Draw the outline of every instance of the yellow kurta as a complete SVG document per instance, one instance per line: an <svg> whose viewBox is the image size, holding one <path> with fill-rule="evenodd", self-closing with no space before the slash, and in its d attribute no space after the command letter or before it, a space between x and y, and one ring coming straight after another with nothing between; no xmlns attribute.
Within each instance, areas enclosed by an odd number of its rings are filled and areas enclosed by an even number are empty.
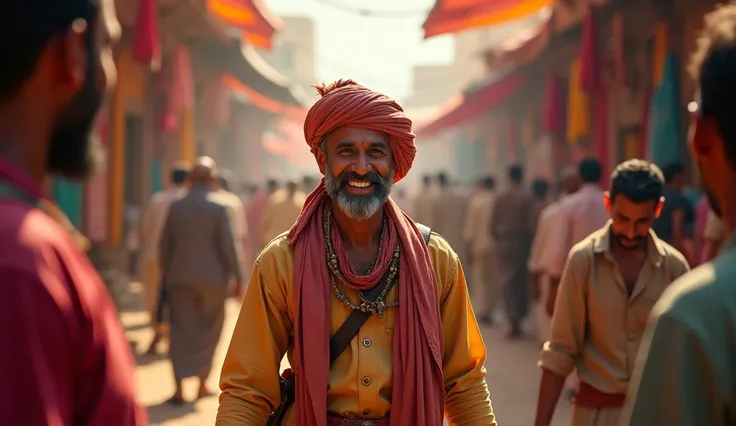
<svg viewBox="0 0 736 426"><path fill-rule="evenodd" d="M278 376L282 357L287 354L289 361L293 361L293 331L295 304L293 285L293 252L284 234L272 241L264 250L256 261L222 371L220 404L216 426L260 426L265 424L270 412L278 405L280 392ZM456 255L446 240L437 234L433 234L429 246L429 253L438 279L444 342L444 372L446 395L446 417L451 425L474 426L491 426L496 424L485 379L486 350L470 303L465 277ZM327 393L327 411L344 417L381 418L388 415L391 406L393 347L395 309L390 309L383 319L373 316L365 323L357 336L331 367ZM331 306L331 334L335 333L350 313L350 309L333 296ZM286 416L284 426L295 426L296 411L293 405ZM357 304L358 295L343 287L344 292ZM395 287L387 297L388 302L395 300Z"/></svg>

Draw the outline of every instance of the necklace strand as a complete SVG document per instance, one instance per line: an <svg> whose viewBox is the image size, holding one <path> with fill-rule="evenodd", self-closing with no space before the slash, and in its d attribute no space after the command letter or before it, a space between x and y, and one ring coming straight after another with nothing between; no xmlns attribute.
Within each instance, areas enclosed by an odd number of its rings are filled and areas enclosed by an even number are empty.
<svg viewBox="0 0 736 426"><path fill-rule="evenodd" d="M338 284L338 280L350 285L339 269L338 259L331 241L331 227L332 211L330 208L323 223L328 268L330 269L331 274L330 278L334 294L340 301L351 309L378 315L383 319L386 308L397 307L399 302L398 298L393 302L389 304L384 303L388 291L391 286L386 284L383 289L375 301L371 301L367 299L362 291L358 291L361 300L361 304L355 304L351 302L340 288ZM398 266L400 255L400 244L397 243L393 256L385 277L387 283L393 283L398 274ZM379 258L383 247L384 237L383 231L379 243L379 249L368 270L367 274L371 273L377 264ZM388 224L385 215L383 220L384 230Z"/></svg>

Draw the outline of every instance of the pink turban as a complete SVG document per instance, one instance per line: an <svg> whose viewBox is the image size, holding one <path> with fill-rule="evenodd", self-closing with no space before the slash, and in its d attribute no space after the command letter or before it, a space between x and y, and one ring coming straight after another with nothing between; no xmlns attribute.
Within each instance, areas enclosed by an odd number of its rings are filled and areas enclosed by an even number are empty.
<svg viewBox="0 0 736 426"><path fill-rule="evenodd" d="M321 97L310 109L305 119L304 128L305 139L309 145L312 153L316 155L319 144L328 133L341 126L352 126L382 132L388 135L395 165L395 183L404 178L412 166L416 153L415 136L412 130L412 123L398 103L384 95L373 91L350 80L339 80L329 85L317 87ZM325 173L325 164L319 164L320 172Z"/></svg>

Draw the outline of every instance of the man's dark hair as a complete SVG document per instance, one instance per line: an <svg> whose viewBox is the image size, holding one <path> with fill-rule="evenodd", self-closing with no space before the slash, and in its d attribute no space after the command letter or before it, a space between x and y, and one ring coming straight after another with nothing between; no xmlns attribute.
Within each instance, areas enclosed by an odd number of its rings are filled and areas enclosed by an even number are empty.
<svg viewBox="0 0 736 426"><path fill-rule="evenodd" d="M89 0L41 0L37 1L23 0L13 0L10 5L5 7L5 13L13 17L0 25L0 55L3 59L3 65L0 69L0 99L6 100L12 97L32 75L44 50L52 38L66 31L76 19L85 19L90 27L90 33L93 33L91 25L97 19L98 7Z"/></svg>
<svg viewBox="0 0 736 426"><path fill-rule="evenodd" d="M423 185L426 187L430 186L432 182L432 176L430 175L424 175L422 178Z"/></svg>
<svg viewBox="0 0 736 426"><path fill-rule="evenodd" d="M690 64L690 71L700 90L700 113L703 117L712 119L720 135L724 141L724 148L728 162L736 169L736 121L733 116L736 111L736 54L736 5L720 5L713 11L705 15L705 24L698 40L697 47Z"/></svg>
<svg viewBox="0 0 736 426"><path fill-rule="evenodd" d="M272 191L271 192L275 191L278 187L279 186L277 181L274 179L269 179L266 186L268 191Z"/></svg>
<svg viewBox="0 0 736 426"><path fill-rule="evenodd" d="M537 198L543 198L547 195L549 188L549 183L544 179L539 178L534 180L532 183L532 191L533 195Z"/></svg>
<svg viewBox="0 0 736 426"><path fill-rule="evenodd" d="M665 182L663 174L659 167L646 161L638 159L632 159L619 164L611 175L611 180L610 197L613 202L619 194L624 196L633 202L638 203L653 201L657 202L662 196Z"/></svg>
<svg viewBox="0 0 736 426"><path fill-rule="evenodd" d="M495 188L495 180L493 176L487 176L483 178L482 178L480 184L485 188L489 190L491 190Z"/></svg>
<svg viewBox="0 0 736 426"><path fill-rule="evenodd" d="M666 165L662 167L662 171L666 184L670 184L676 177L681 175L685 173L685 167L682 163L678 162L673 162Z"/></svg>
<svg viewBox="0 0 736 426"><path fill-rule="evenodd" d="M449 179L447 174L443 172L439 172L441 173L438 173L436 178L439 185L441 186L445 186L449 183Z"/></svg>
<svg viewBox="0 0 736 426"><path fill-rule="evenodd" d="M173 184L178 185L183 185L186 181L189 175L191 169L188 165L180 164L176 164L172 169L170 173L170 179Z"/></svg>
<svg viewBox="0 0 736 426"><path fill-rule="evenodd" d="M602 173L602 167L601 163L597 160L593 158L587 158L582 160L579 164L578 169L581 180L585 183L598 183L601 181Z"/></svg>
<svg viewBox="0 0 736 426"><path fill-rule="evenodd" d="M522 182L524 173L523 168L521 165L516 164L511 166L510 166L508 170L508 175L509 179L513 182Z"/></svg>

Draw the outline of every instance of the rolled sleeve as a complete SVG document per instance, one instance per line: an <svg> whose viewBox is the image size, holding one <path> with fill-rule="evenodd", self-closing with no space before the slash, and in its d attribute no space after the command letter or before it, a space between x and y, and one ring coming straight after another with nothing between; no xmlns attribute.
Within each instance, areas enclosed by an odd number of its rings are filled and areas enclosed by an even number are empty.
<svg viewBox="0 0 736 426"><path fill-rule="evenodd" d="M571 252L566 263L558 291L554 312L551 322L551 329L550 340L544 345L539 362L539 366L561 377L567 377L573 370L583 346L585 336L586 308L584 290L584 285L586 285L589 256L593 255L584 248Z"/></svg>
<svg viewBox="0 0 736 426"><path fill-rule="evenodd" d="M223 366L220 380L221 396L216 422L216 426L258 426L265 425L270 414L280 404L280 385L279 378L281 361L288 348L289 337L292 326L288 317L285 296L279 290L270 288L263 272L276 267L264 267L260 258L255 264L245 295Z"/></svg>
<svg viewBox="0 0 736 426"><path fill-rule="evenodd" d="M446 395L445 410L449 425L478 426L496 426L496 422L485 377L486 373L484 366L486 359L486 349L470 301L465 277L460 263L455 257L450 279L452 282L441 304L441 311L444 341L444 371Z"/></svg>

